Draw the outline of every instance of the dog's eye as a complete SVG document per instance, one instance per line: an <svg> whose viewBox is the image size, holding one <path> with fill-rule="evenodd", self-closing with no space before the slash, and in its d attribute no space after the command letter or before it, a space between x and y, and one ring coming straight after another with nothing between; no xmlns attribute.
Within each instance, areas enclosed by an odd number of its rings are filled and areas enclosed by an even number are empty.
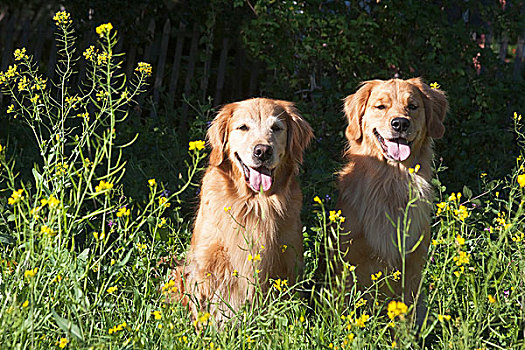
<svg viewBox="0 0 525 350"><path fill-rule="evenodd" d="M273 132L277 132L282 130L282 127L278 125L275 124L274 126L273 124L271 128Z"/></svg>
<svg viewBox="0 0 525 350"><path fill-rule="evenodd" d="M374 108L381 110L383 110L387 107L384 105L379 105Z"/></svg>
<svg viewBox="0 0 525 350"><path fill-rule="evenodd" d="M246 125L244 124L242 125L237 128L238 130L247 131L249 130L249 127Z"/></svg>
<svg viewBox="0 0 525 350"><path fill-rule="evenodd" d="M418 106L413 104L409 104L408 107L408 109L412 110L416 110L418 107Z"/></svg>

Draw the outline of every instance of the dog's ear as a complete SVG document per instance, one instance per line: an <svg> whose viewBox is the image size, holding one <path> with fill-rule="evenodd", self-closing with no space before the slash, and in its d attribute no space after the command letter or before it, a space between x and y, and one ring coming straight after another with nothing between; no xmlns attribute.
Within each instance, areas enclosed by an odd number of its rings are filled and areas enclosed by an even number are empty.
<svg viewBox="0 0 525 350"><path fill-rule="evenodd" d="M348 125L345 133L348 140L359 140L362 136L362 118L365 112L365 108L372 89L379 82L375 81L367 81L362 83L357 92L346 97L344 101L344 112L348 121Z"/></svg>
<svg viewBox="0 0 525 350"><path fill-rule="evenodd" d="M293 103L286 101L276 101L285 111L289 117L287 123L288 130L287 133L288 152L292 158L297 163L302 164L303 160L303 152L309 144L314 136L312 128L309 124L299 113Z"/></svg>
<svg viewBox="0 0 525 350"><path fill-rule="evenodd" d="M208 142L211 147L210 161L210 165L219 166L223 161L225 157L225 151L228 135L228 122L232 115L236 107L235 102L222 107L212 122L208 130L207 135Z"/></svg>
<svg viewBox="0 0 525 350"><path fill-rule="evenodd" d="M427 130L428 136L436 139L440 138L444 135L445 129L443 122L449 107L445 92L441 90L432 88L423 82L421 78L414 78L407 81L418 87L424 98L426 122L427 124Z"/></svg>

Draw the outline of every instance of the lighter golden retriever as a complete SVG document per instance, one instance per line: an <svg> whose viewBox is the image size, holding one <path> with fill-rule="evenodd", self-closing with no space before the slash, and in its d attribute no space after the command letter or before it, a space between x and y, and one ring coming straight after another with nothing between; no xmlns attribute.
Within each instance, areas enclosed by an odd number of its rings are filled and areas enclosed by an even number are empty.
<svg viewBox="0 0 525 350"><path fill-rule="evenodd" d="M371 275L380 272L383 277L397 270L404 273L404 278L391 278L390 287L384 285L383 292L392 297L401 298L408 304L413 303L417 295L421 279L421 273L427 254L430 237L431 204L433 192L431 182L432 175L433 139L441 138L445 130L443 123L449 105L443 91L431 88L418 78L406 80L394 79L386 81L376 80L364 82L355 94L348 96L345 100L344 109L348 122L346 134L349 144L345 155L349 161L339 174L339 197L337 206L345 217L344 228L350 234L340 237L341 251L346 252L344 259L354 266L358 282L362 287L371 285Z"/></svg>
<svg viewBox="0 0 525 350"><path fill-rule="evenodd" d="M208 311L218 320L229 317L245 303L253 301L257 285L264 291L268 291L269 279L282 279L293 285L303 266L303 246L300 216L302 204L302 194L296 177L303 158L303 152L313 137L312 129L290 102L261 98L255 98L224 106L213 121L207 135L211 148L210 161L202 182L199 207L190 247L184 268L178 268L187 294L195 301L190 303L194 316L200 311Z"/></svg>

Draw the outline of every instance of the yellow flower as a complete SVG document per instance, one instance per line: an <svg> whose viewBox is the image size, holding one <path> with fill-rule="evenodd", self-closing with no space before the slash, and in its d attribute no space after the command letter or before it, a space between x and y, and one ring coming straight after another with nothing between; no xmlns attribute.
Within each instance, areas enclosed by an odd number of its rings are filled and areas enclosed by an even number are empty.
<svg viewBox="0 0 525 350"><path fill-rule="evenodd" d="M103 191L112 189L114 185L111 183L107 182L103 180L102 179L99 183L99 185L95 187L95 192L101 192Z"/></svg>
<svg viewBox="0 0 525 350"><path fill-rule="evenodd" d="M66 338L60 338L60 340L56 342L56 346L57 345L61 348L65 348L69 342L70 341Z"/></svg>
<svg viewBox="0 0 525 350"><path fill-rule="evenodd" d="M162 315L160 311L154 311L152 312L154 316L154 317L156 320L160 320L162 319Z"/></svg>
<svg viewBox="0 0 525 350"><path fill-rule="evenodd" d="M454 210L454 214L457 216L460 221L465 221L465 220L469 215L469 213L467 209L464 205L460 205L459 208ZM459 198L458 199L459 201Z"/></svg>
<svg viewBox="0 0 525 350"><path fill-rule="evenodd" d="M322 203L321 199L317 196L316 196L313 198L314 202L315 202L319 204L323 204Z"/></svg>
<svg viewBox="0 0 525 350"><path fill-rule="evenodd" d="M370 316L368 314L364 313L358 318L356 318L355 323L356 326L362 328L366 327L365 326L365 323L369 320Z"/></svg>
<svg viewBox="0 0 525 350"><path fill-rule="evenodd" d="M29 304L29 300L26 300L22 305L23 308L26 308Z"/></svg>
<svg viewBox="0 0 525 350"><path fill-rule="evenodd" d="M109 294L111 294L118 290L118 286L113 286L111 287L110 287L105 291Z"/></svg>
<svg viewBox="0 0 525 350"><path fill-rule="evenodd" d="M367 301L366 299L361 298L355 303L355 307L358 308L362 306L366 305Z"/></svg>
<svg viewBox="0 0 525 350"><path fill-rule="evenodd" d="M28 90L28 81L26 76L23 76L18 82L18 91L22 92L23 91Z"/></svg>
<svg viewBox="0 0 525 350"><path fill-rule="evenodd" d="M373 281L377 281L382 275L382 271L378 271L376 274L372 274L371 276L371 280Z"/></svg>
<svg viewBox="0 0 525 350"><path fill-rule="evenodd" d="M238 270L235 269L232 273L232 276L237 277L238 277Z"/></svg>
<svg viewBox="0 0 525 350"><path fill-rule="evenodd" d="M30 102L34 104L37 104L39 101L40 96L37 94L35 94L31 99L30 97Z"/></svg>
<svg viewBox="0 0 525 350"><path fill-rule="evenodd" d="M118 216L116 217L129 216L130 214L130 209L126 209L126 207L121 207L118 211L116 215Z"/></svg>
<svg viewBox="0 0 525 350"><path fill-rule="evenodd" d="M409 173L413 174L414 173L418 173L418 172L420 169L420 164L415 164L417 165L413 168L409 168Z"/></svg>
<svg viewBox="0 0 525 350"><path fill-rule="evenodd" d="M470 254L466 253L467 252L460 251L459 254L459 256L455 256L453 259L456 263L457 266L461 266L467 264L469 264L470 259Z"/></svg>
<svg viewBox="0 0 525 350"><path fill-rule="evenodd" d="M517 181L519 185L521 188L525 187L525 174L522 174L517 177Z"/></svg>
<svg viewBox="0 0 525 350"><path fill-rule="evenodd" d="M457 235L456 240L455 240L457 244L461 246L465 244L465 239L459 235Z"/></svg>
<svg viewBox="0 0 525 350"><path fill-rule="evenodd" d="M152 75L152 68L151 64L143 62L139 62L137 68L134 70L148 77Z"/></svg>
<svg viewBox="0 0 525 350"><path fill-rule="evenodd" d="M227 206L229 207L224 207L224 211L227 212L231 210L231 206Z"/></svg>
<svg viewBox="0 0 525 350"><path fill-rule="evenodd" d="M114 327L109 329L108 332L110 334L115 333L119 331L123 330L123 328L127 327L127 323L125 322L124 322L120 324L115 326Z"/></svg>
<svg viewBox="0 0 525 350"><path fill-rule="evenodd" d="M38 267L33 268L35 269L26 270L24 273L24 277L29 278L31 278L35 276L38 271Z"/></svg>
<svg viewBox="0 0 525 350"><path fill-rule="evenodd" d="M514 112L514 120L520 121L522 117L520 113L519 116L517 112Z"/></svg>
<svg viewBox="0 0 525 350"><path fill-rule="evenodd" d="M8 200L8 204L13 205L20 202L20 201L24 200L25 197L23 195L24 190L23 189L19 189L19 190L13 192L11 196Z"/></svg>
<svg viewBox="0 0 525 350"><path fill-rule="evenodd" d="M299 319L300 322L303 323L305 322L305 318L302 314Z"/></svg>
<svg viewBox="0 0 525 350"><path fill-rule="evenodd" d="M255 254L257 255L253 256L250 254L248 256L248 261L260 261L261 259L260 254Z"/></svg>
<svg viewBox="0 0 525 350"><path fill-rule="evenodd" d="M110 32L113 28L112 24L110 23L105 23L107 24L102 24L96 28L96 32L99 36L101 38L110 33Z"/></svg>
<svg viewBox="0 0 525 350"><path fill-rule="evenodd" d="M70 18L70 14L65 11L60 11L58 12L57 12L53 18L53 19L56 23L57 26L64 25L68 25L72 23L72 21Z"/></svg>
<svg viewBox="0 0 525 350"><path fill-rule="evenodd" d="M205 313L201 313L200 311L197 318L194 322L194 326L197 326L197 324L202 323L204 323L208 321L211 316L211 314L207 312Z"/></svg>
<svg viewBox="0 0 525 350"><path fill-rule="evenodd" d="M393 275L394 280L399 280L401 275L401 272L398 270L394 272Z"/></svg>
<svg viewBox="0 0 525 350"><path fill-rule="evenodd" d="M157 226L160 228L162 228L166 223L167 222L166 218L161 218L161 220L158 224Z"/></svg>
<svg viewBox="0 0 525 350"><path fill-rule="evenodd" d="M155 179L153 178L151 179L150 180L149 178L148 183L150 187L155 187L157 184Z"/></svg>
<svg viewBox="0 0 525 350"><path fill-rule="evenodd" d="M97 57L97 65L106 64L112 58L112 54L110 53L103 52L102 54L98 54Z"/></svg>
<svg viewBox="0 0 525 350"><path fill-rule="evenodd" d="M279 291L280 292L286 290L287 285L288 281L286 279L282 280L280 279L278 279L274 281L273 287Z"/></svg>
<svg viewBox="0 0 525 350"><path fill-rule="evenodd" d="M159 197L159 206L165 206L167 208L171 206L171 203L169 203L167 198L163 196Z"/></svg>
<svg viewBox="0 0 525 350"><path fill-rule="evenodd" d="M51 237L56 235L56 232L50 228L46 225L43 225L41 228L41 233L43 234Z"/></svg>
<svg viewBox="0 0 525 350"><path fill-rule="evenodd" d="M201 150L205 148L205 141L199 140L195 141L190 141L189 144L189 151L194 150L200 151Z"/></svg>
<svg viewBox="0 0 525 350"><path fill-rule="evenodd" d="M341 210L339 210L336 212L335 210L329 212L329 220L332 222L338 222L342 223L346 220L345 219L342 215L341 217Z"/></svg>
<svg viewBox="0 0 525 350"><path fill-rule="evenodd" d="M281 245L281 251L282 253L286 252L286 251L288 247L286 244L282 244L284 245Z"/></svg>
<svg viewBox="0 0 525 350"><path fill-rule="evenodd" d="M406 304L400 301L391 301L388 305L387 309L387 313L388 317L392 320L397 317L401 319L403 319L408 310L408 308Z"/></svg>
<svg viewBox="0 0 525 350"><path fill-rule="evenodd" d="M436 82L434 82L430 84L430 87L433 89L439 89L440 87L440 85Z"/></svg>
<svg viewBox="0 0 525 350"><path fill-rule="evenodd" d="M14 112L14 105L12 104L8 106L7 113L9 114Z"/></svg>
<svg viewBox="0 0 525 350"><path fill-rule="evenodd" d="M14 52L15 61L24 60L22 59L27 59L29 58L27 54L26 53L26 49L24 48L20 49L16 49Z"/></svg>
<svg viewBox="0 0 525 350"><path fill-rule="evenodd" d="M93 60L93 59L95 55L95 49L93 45L92 45L86 49L83 54L86 60Z"/></svg>
<svg viewBox="0 0 525 350"><path fill-rule="evenodd" d="M140 252L141 252L146 249L147 249L147 245L145 244L137 243L136 245L139 251Z"/></svg>
<svg viewBox="0 0 525 350"><path fill-rule="evenodd" d="M99 234L98 232L93 232L93 235L96 240L103 240L105 237L105 233L103 232Z"/></svg>
<svg viewBox="0 0 525 350"><path fill-rule="evenodd" d="M451 317L450 315L443 315L439 314L438 316L438 320L441 322L444 322L444 320L448 321L452 318Z"/></svg>
<svg viewBox="0 0 525 350"><path fill-rule="evenodd" d="M491 304L496 302L496 300L493 296L489 294L488 297L488 299Z"/></svg>

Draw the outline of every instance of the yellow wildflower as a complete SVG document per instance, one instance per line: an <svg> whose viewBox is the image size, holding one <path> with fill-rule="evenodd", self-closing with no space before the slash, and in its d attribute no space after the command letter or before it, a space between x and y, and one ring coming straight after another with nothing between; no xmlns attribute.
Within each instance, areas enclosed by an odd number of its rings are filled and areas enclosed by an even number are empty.
<svg viewBox="0 0 525 350"><path fill-rule="evenodd" d="M517 122L521 121L522 115L517 113L518 112L514 112L514 120L519 121Z"/></svg>
<svg viewBox="0 0 525 350"><path fill-rule="evenodd" d="M229 207L224 207L224 211L227 212L231 210L231 206L227 206Z"/></svg>
<svg viewBox="0 0 525 350"><path fill-rule="evenodd" d="M59 26L62 25L67 25L72 23L72 21L70 18L70 14L65 11L61 11L57 12L53 18L53 20L57 23L55 24Z"/></svg>
<svg viewBox="0 0 525 350"><path fill-rule="evenodd" d="M97 57L97 65L106 64L112 58L112 54L110 53L103 52L102 54L98 54Z"/></svg>
<svg viewBox="0 0 525 350"><path fill-rule="evenodd" d="M29 304L29 300L26 300L22 305L23 308L27 307Z"/></svg>
<svg viewBox="0 0 525 350"><path fill-rule="evenodd" d="M22 92L23 91L28 90L28 81L26 76L23 76L23 77L19 79L18 84L18 91Z"/></svg>
<svg viewBox="0 0 525 350"><path fill-rule="evenodd" d="M522 174L517 177L517 181L519 185L521 188L525 187L525 174Z"/></svg>
<svg viewBox="0 0 525 350"><path fill-rule="evenodd" d="M439 314L438 316L438 320L441 322L448 321L452 318L451 317L450 315L445 315Z"/></svg>
<svg viewBox="0 0 525 350"><path fill-rule="evenodd" d="M8 204L11 205L13 205L20 202L20 201L24 200L25 197L23 195L24 190L22 189L20 189L13 192L11 196L8 200Z"/></svg>
<svg viewBox="0 0 525 350"><path fill-rule="evenodd" d="M161 228L166 225L167 220L165 219L167 218L161 218L160 222L156 225L160 228Z"/></svg>
<svg viewBox="0 0 525 350"><path fill-rule="evenodd" d="M355 308L358 308L362 306L366 305L367 301L366 299L360 298L355 304Z"/></svg>
<svg viewBox="0 0 525 350"><path fill-rule="evenodd" d="M273 287L279 291L280 292L284 292L282 291L286 290L287 285L288 281L286 279L282 280L280 279L278 279L274 281Z"/></svg>
<svg viewBox="0 0 525 350"><path fill-rule="evenodd" d="M261 259L260 254L255 254L257 255L253 256L250 254L248 256L248 261L260 261Z"/></svg>
<svg viewBox="0 0 525 350"><path fill-rule="evenodd" d="M341 210L339 210L336 212L335 210L329 212L329 220L332 222L338 222L343 223L345 220L345 216L344 218L341 214Z"/></svg>
<svg viewBox="0 0 525 350"><path fill-rule="evenodd" d="M66 338L60 338L60 340L56 342L56 345L61 348L65 348L69 342L70 341Z"/></svg>
<svg viewBox="0 0 525 350"><path fill-rule="evenodd" d="M14 105L12 104L8 106L7 113L9 114L14 112Z"/></svg>
<svg viewBox="0 0 525 350"><path fill-rule="evenodd" d="M155 187L157 184L155 179L153 178L151 179L150 180L149 178L148 183L150 187Z"/></svg>
<svg viewBox="0 0 525 350"><path fill-rule="evenodd" d="M161 320L162 318L162 316L161 311L153 311L152 313L155 319L157 320Z"/></svg>
<svg viewBox="0 0 525 350"><path fill-rule="evenodd" d="M403 319L408 310L408 308L406 304L400 301L391 301L388 305L387 309L387 313L388 317L392 320L398 317L401 319Z"/></svg>
<svg viewBox="0 0 525 350"><path fill-rule="evenodd" d="M459 256L455 256L453 259L456 263L457 266L466 265L464 264L469 264L470 258L470 254L466 253L467 252L460 251L459 254Z"/></svg>
<svg viewBox="0 0 525 350"><path fill-rule="evenodd" d="M100 234L97 232L93 232L93 235L96 240L103 240L105 237L105 232L100 233Z"/></svg>
<svg viewBox="0 0 525 350"><path fill-rule="evenodd" d="M492 304L496 302L496 300L493 296L489 294L488 297L488 301Z"/></svg>
<svg viewBox="0 0 525 350"><path fill-rule="evenodd" d="M315 202L319 204L322 204L322 202L320 198L318 197L320 196L316 196L313 198L314 202Z"/></svg>
<svg viewBox="0 0 525 350"><path fill-rule="evenodd" d="M163 196L159 197L159 206L165 206L167 208L171 206L171 203L169 203L167 198Z"/></svg>
<svg viewBox="0 0 525 350"><path fill-rule="evenodd" d="M26 53L26 49L24 48L20 49L16 49L14 52L15 61L24 60L22 59L27 59L29 58L27 54Z"/></svg>
<svg viewBox="0 0 525 350"><path fill-rule="evenodd" d="M101 38L110 33L110 32L113 28L112 24L110 23L105 23L107 24L102 24L96 28L96 32L99 36Z"/></svg>
<svg viewBox="0 0 525 350"><path fill-rule="evenodd" d="M455 242L459 245L461 246L465 244L465 239L459 235L457 235Z"/></svg>
<svg viewBox="0 0 525 350"><path fill-rule="evenodd" d="M118 290L118 286L113 286L111 287L110 287L105 291L109 294L111 294Z"/></svg>
<svg viewBox="0 0 525 350"><path fill-rule="evenodd" d="M146 249L147 249L147 245L146 244L138 243L136 245L139 251L140 252L141 252Z"/></svg>
<svg viewBox="0 0 525 350"><path fill-rule="evenodd" d="M420 164L415 164L417 165L413 168L409 168L409 173L413 174L414 173L418 173L418 172L420 169Z"/></svg>
<svg viewBox="0 0 525 350"><path fill-rule="evenodd" d="M34 104L38 104L39 102L40 95L36 94L34 96L30 98L30 102Z"/></svg>
<svg viewBox="0 0 525 350"><path fill-rule="evenodd" d="M394 281L395 280L399 280L401 275L401 272L398 270L396 270L393 274Z"/></svg>
<svg viewBox="0 0 525 350"><path fill-rule="evenodd" d="M206 323L209 319L211 316L209 312L203 313L199 312L197 319L194 322L194 326L197 326L197 324L201 323Z"/></svg>
<svg viewBox="0 0 525 350"><path fill-rule="evenodd" d="M152 68L151 64L143 62L139 62L137 68L134 70L148 77L152 75Z"/></svg>
<svg viewBox="0 0 525 350"><path fill-rule="evenodd" d="M120 324L115 326L114 327L109 329L108 332L110 334L115 333L119 331L123 330L123 328L127 327L127 323L125 322L124 322Z"/></svg>
<svg viewBox="0 0 525 350"><path fill-rule="evenodd" d="M95 49L93 45L92 45L86 49L83 54L86 60L93 60L93 59L95 55Z"/></svg>
<svg viewBox="0 0 525 350"><path fill-rule="evenodd" d="M117 217L128 216L130 215L130 209L126 209L126 207L121 207L118 211L116 215Z"/></svg>
<svg viewBox="0 0 525 350"><path fill-rule="evenodd" d="M286 252L286 251L288 247L286 244L282 244L284 245L281 245L281 251L282 253Z"/></svg>
<svg viewBox="0 0 525 350"><path fill-rule="evenodd" d="M175 293L179 290L178 289L175 285L175 281L171 280L170 280L163 286L162 287L162 293L166 294L171 293Z"/></svg>
<svg viewBox="0 0 525 350"><path fill-rule="evenodd" d="M46 225L43 225L41 228L41 233L43 234L51 237L56 235L56 232Z"/></svg>
<svg viewBox="0 0 525 350"><path fill-rule="evenodd" d="M29 278L31 278L35 276L38 271L38 267L33 268L35 269L30 269L25 271L24 273L24 277Z"/></svg>
<svg viewBox="0 0 525 350"><path fill-rule="evenodd" d="M199 140L195 141L190 141L189 144L189 151L194 150L200 151L201 150L205 148L205 141Z"/></svg>
<svg viewBox="0 0 525 350"><path fill-rule="evenodd" d="M469 213L467 209L464 205L460 205L459 208L454 210L454 214L457 216L460 221L465 221L465 220L469 215Z"/></svg>
<svg viewBox="0 0 525 350"><path fill-rule="evenodd" d="M358 318L356 318L355 323L356 326L362 328L366 327L365 326L365 323L369 320L370 316L368 314L364 313Z"/></svg>
<svg viewBox="0 0 525 350"><path fill-rule="evenodd" d="M378 271L376 274L372 274L371 276L371 280L374 281L375 281L379 280L382 275L382 271Z"/></svg>
<svg viewBox="0 0 525 350"><path fill-rule="evenodd" d="M232 273L232 276L237 277L238 277L238 270L235 269Z"/></svg>
<svg viewBox="0 0 525 350"><path fill-rule="evenodd" d="M433 89L439 89L440 87L440 85L436 82L434 82L430 84L430 87Z"/></svg>
<svg viewBox="0 0 525 350"><path fill-rule="evenodd" d="M114 185L111 183L107 182L103 180L101 180L97 186L95 188L95 192L101 192L105 190L109 190L112 189Z"/></svg>

